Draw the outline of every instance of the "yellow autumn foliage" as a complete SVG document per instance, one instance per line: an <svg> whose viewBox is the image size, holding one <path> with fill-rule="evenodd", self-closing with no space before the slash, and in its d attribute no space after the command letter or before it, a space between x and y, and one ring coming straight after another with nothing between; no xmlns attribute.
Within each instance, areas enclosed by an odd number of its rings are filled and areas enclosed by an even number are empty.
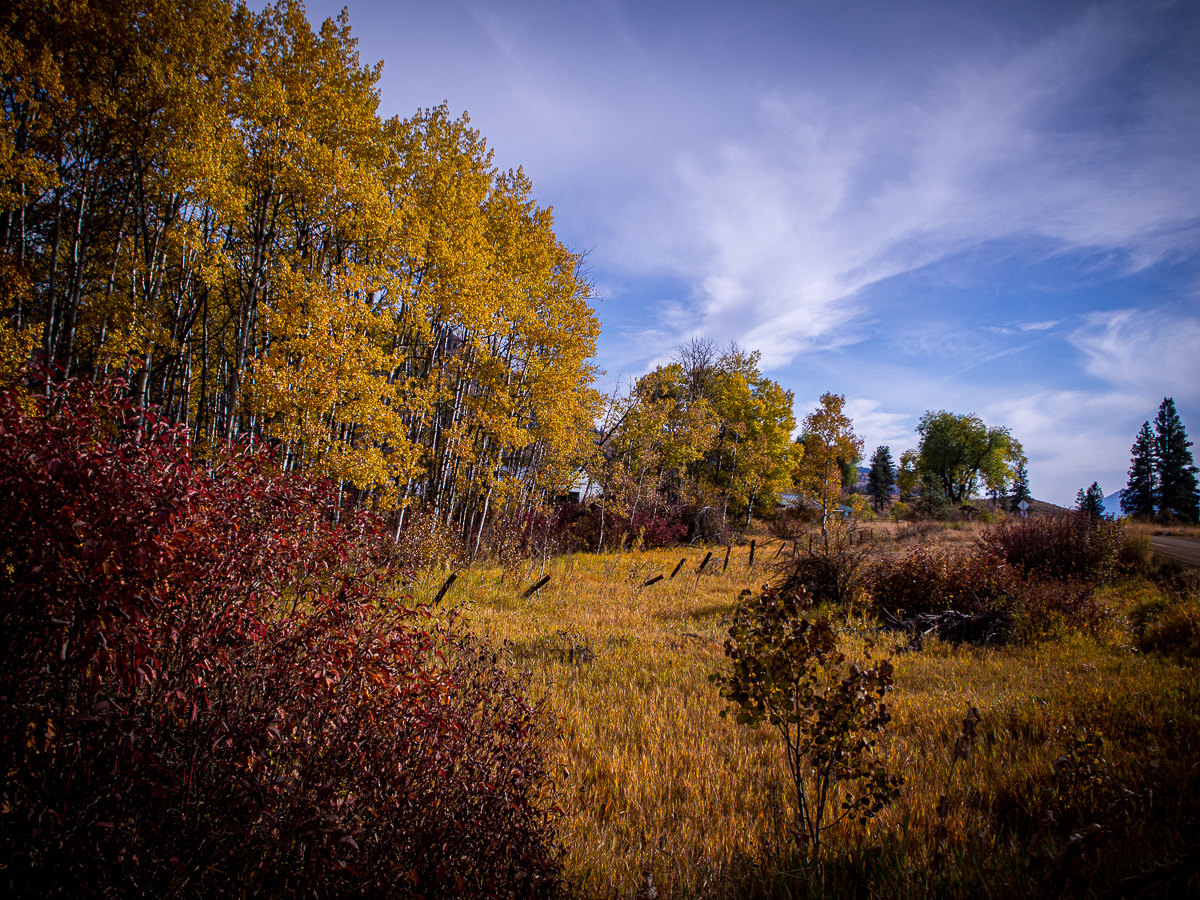
<svg viewBox="0 0 1200 900"><path fill-rule="evenodd" d="M554 235L552 212L538 205L524 173L497 171L482 136L443 106L385 122L377 113L380 66L363 66L345 13L313 30L300 3L281 0L260 13L222 0L121 0L95 8L68 0L18 0L0 19L0 84L4 99L0 146L0 260L28 289L5 292L0 365L12 371L35 351L70 375L124 375L134 398L189 426L199 451L253 435L274 444L281 468L332 478L379 508L420 504L469 529L501 504L534 502L571 484L590 449L587 429L597 409L592 360L599 329L575 255Z"/></svg>

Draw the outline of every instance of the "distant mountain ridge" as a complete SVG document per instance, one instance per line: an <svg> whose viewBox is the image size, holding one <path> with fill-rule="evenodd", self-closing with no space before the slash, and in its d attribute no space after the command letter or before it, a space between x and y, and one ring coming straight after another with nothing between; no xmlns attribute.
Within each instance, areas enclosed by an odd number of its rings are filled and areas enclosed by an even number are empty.
<svg viewBox="0 0 1200 900"><path fill-rule="evenodd" d="M1103 502L1103 510L1105 515L1111 515L1117 517L1124 515L1120 505L1124 490L1120 490L1105 496Z"/></svg>

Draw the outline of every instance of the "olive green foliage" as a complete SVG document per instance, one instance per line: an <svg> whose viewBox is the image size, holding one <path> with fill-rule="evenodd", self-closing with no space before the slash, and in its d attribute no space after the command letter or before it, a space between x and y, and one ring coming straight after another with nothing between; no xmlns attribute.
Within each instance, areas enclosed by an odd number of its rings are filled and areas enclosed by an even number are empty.
<svg viewBox="0 0 1200 900"><path fill-rule="evenodd" d="M944 411L928 412L923 416L917 429L921 439L918 455L918 468L923 481L953 505L962 504L978 494L980 482L989 487L1005 484L1014 478L1017 468L1025 460L1021 446L1004 427L987 427L978 416L954 414Z"/></svg>
<svg viewBox="0 0 1200 900"><path fill-rule="evenodd" d="M768 589L756 598L744 590L724 646L730 670L709 676L729 703L722 716L734 711L737 722L757 729L764 721L776 729L783 740L796 798L796 836L815 858L820 855L822 831L844 820L866 821L898 797L902 779L889 774L877 753L877 739L892 718L884 698L893 685L893 668L889 660L850 665L839 648L838 631L824 618L811 621L800 614L809 604L805 591L783 595Z"/></svg>
<svg viewBox="0 0 1200 900"><path fill-rule="evenodd" d="M920 485L920 475L918 469L919 456L917 450L909 449L903 452L900 459L900 467L897 477L897 482L901 503L912 504L918 497Z"/></svg>

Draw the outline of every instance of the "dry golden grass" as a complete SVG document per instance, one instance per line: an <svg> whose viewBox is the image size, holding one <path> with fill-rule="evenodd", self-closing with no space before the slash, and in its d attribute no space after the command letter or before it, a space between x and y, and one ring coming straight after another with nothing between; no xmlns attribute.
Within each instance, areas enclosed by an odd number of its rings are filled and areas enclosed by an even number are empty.
<svg viewBox="0 0 1200 900"><path fill-rule="evenodd" d="M579 894L590 897L635 897L650 875L659 897L786 894L795 887L777 869L796 864L784 838L788 803L778 742L770 730L755 732L719 717L721 703L707 676L723 665L724 620L741 590L760 588L779 543L759 548L755 568L748 569L748 547L734 548L727 572L718 547L703 576L696 573L706 550L684 549L572 556L550 560L548 585L527 601L518 594L541 574L534 570L526 581L501 583L498 571L481 567L461 575L449 599L470 598L465 613L473 630L509 644L512 661L530 674L532 692L543 700L559 725L553 748L567 875ZM930 888L931 829L937 798L946 788L950 749L969 703L982 713L980 750L959 772L952 792L951 847L958 855L958 869L941 875L969 895L1007 865L1009 889L992 892L1018 896L1027 884L1028 860L1017 834L1037 818L1041 794L1068 736L1081 726L1102 730L1110 737L1109 758L1132 773L1148 759L1173 773L1196 762L1196 751L1177 748L1197 739L1197 667L1135 654L1125 646L1101 648L1082 638L1034 648L957 648L933 641L922 653L896 656L895 723L886 750L891 766L908 780L901 799L868 828L836 832L829 847L843 857L873 845L889 847L889 895L924 895ZM853 865L841 882L831 873L821 892L834 897L867 877ZM872 652L859 632L868 623L844 620L849 656ZM643 582L658 574L668 575L682 556L688 559L678 576L644 588ZM416 599L430 600L445 575L431 574ZM874 653L889 652L896 639L883 634ZM1169 841L1153 843L1164 853Z"/></svg>
<svg viewBox="0 0 1200 900"><path fill-rule="evenodd" d="M1179 524L1167 525L1145 522L1131 522L1126 525L1126 530L1132 535L1159 536L1170 536L1188 538L1195 540L1200 540L1200 524L1196 525Z"/></svg>

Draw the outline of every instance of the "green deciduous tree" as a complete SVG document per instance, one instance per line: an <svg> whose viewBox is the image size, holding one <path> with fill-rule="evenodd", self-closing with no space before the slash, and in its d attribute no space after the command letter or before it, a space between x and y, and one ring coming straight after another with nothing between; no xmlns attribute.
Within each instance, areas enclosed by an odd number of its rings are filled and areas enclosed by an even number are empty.
<svg viewBox="0 0 1200 900"><path fill-rule="evenodd" d="M962 504L977 494L981 480L985 485L1009 480L1023 457L1020 444L1013 439L1007 428L986 426L976 415L958 415L944 411L926 412L916 430L922 436L919 451L919 467L922 475L931 480L934 487L953 505Z"/></svg>
<svg viewBox="0 0 1200 900"><path fill-rule="evenodd" d="M914 502L917 498L920 486L919 457L917 450L909 449L903 452L900 459L900 465L897 482L901 502L908 503Z"/></svg>
<svg viewBox="0 0 1200 900"><path fill-rule="evenodd" d="M1186 431L1177 413L1173 398L1164 398L1155 420L1155 471L1158 487L1158 512L1160 516L1177 518L1192 522L1200 518L1198 504L1196 468L1190 449L1192 442L1187 439Z"/></svg>
<svg viewBox="0 0 1200 900"><path fill-rule="evenodd" d="M1126 489L1122 492L1121 503L1122 510L1126 515L1138 518L1150 518L1155 514L1157 503L1157 479L1155 469L1155 454L1154 437L1149 422L1144 422L1131 449L1131 461Z"/></svg>

